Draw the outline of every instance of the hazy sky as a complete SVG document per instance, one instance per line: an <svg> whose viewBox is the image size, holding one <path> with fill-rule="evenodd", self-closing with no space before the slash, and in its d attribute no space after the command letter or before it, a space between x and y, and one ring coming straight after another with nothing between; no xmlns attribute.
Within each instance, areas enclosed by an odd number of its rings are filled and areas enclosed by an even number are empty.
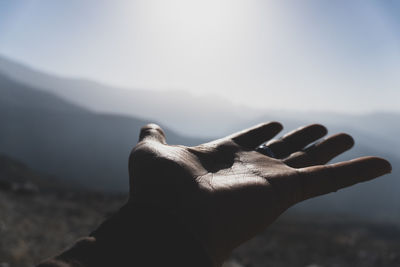
<svg viewBox="0 0 400 267"><path fill-rule="evenodd" d="M273 108L349 111L395 110L400 112L400 1L376 0L335 0L274 1L258 0L203 0L199 1L179 0L107 1L63 0L0 0L0 54L49 72L67 76L82 77L124 87L162 90L175 89L185 90L199 94L217 94L242 104Z"/></svg>

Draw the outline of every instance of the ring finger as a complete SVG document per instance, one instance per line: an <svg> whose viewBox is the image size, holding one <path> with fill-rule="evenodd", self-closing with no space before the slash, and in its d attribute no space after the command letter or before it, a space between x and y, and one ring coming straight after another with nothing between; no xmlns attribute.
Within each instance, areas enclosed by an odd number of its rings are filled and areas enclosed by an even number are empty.
<svg viewBox="0 0 400 267"><path fill-rule="evenodd" d="M335 157L348 150L354 145L354 141L352 137L347 134L341 133L332 136L321 142L317 143L302 151L297 152L284 159L284 162L288 165L295 168L301 168L316 165L320 165L325 164Z"/></svg>

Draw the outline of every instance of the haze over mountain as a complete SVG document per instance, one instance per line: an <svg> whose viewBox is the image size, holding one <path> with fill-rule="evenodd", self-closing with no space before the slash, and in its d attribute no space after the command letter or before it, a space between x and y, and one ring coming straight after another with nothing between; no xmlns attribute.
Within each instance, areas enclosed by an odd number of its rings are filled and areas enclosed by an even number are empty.
<svg viewBox="0 0 400 267"><path fill-rule="evenodd" d="M8 155L27 163L29 166L42 172L55 175L60 178L69 180L93 190L120 191L126 191L128 183L127 160L131 149L136 144L140 128L149 121L130 117L95 113L70 103L54 95L23 84L15 81L0 73L0 123L1 127L0 136L0 153ZM201 141L178 135L166 128L169 142L174 143L197 144Z"/></svg>
<svg viewBox="0 0 400 267"><path fill-rule="evenodd" d="M127 190L127 159L131 148L135 145L140 127L150 121L161 122L161 126L166 126L167 138L170 143L187 144L191 145L200 143L208 136L220 136L262 121L274 120L283 121L287 131L298 126L317 121L327 125L331 133L342 131L350 132L356 139L355 149L339 158L342 160L367 155L375 155L387 157L394 166L393 174L379 179L314 200L307 201L295 209L303 211L334 212L345 212L373 217L400 218L399 174L396 168L400 163L399 144L400 127L398 122L400 118L399 114L380 113L361 115L283 111L265 111L236 106L222 99L198 97L178 92L166 93L159 93L155 91L118 89L88 81L62 78L39 72L12 61L0 58L0 126L0 152L21 160L33 168L80 184L91 189L113 191ZM188 138L171 131L169 127L200 137Z"/></svg>
<svg viewBox="0 0 400 267"><path fill-rule="evenodd" d="M253 113L248 107L244 113L243 108L232 104L223 99L212 97L196 97L188 93L181 91L162 92L147 90L132 90L120 88L116 88L85 80L64 78L50 75L0 57L0 71L12 78L26 85L41 89L45 91L53 93L69 101L93 111L114 114L120 114L145 118L150 118L165 124L187 135L197 136L206 135L219 135L224 134L229 130L229 126L238 120L246 121L251 116L257 114L255 109Z"/></svg>
<svg viewBox="0 0 400 267"><path fill-rule="evenodd" d="M16 160L0 154L0 190L11 191L18 194L31 194L48 192L52 193L61 191L64 192L71 190L79 190L79 187L74 186L74 184L65 180L61 180L56 177L48 176L42 173L39 173L31 169L23 163Z"/></svg>
<svg viewBox="0 0 400 267"><path fill-rule="evenodd" d="M394 145L398 147L399 142L396 136L400 135L400 113L375 113L358 115L323 112L308 112L292 110L288 107L283 110L274 110L268 109L268 102L273 100L266 99L266 108L262 110L244 106L238 106L224 99L212 95L204 96L195 96L183 91L174 90L166 91L120 88L109 86L86 80L61 77L50 75L5 58L0 56L0 71L9 77L26 85L31 86L56 95L75 104L95 112L126 115L158 121L187 136L222 136L228 134L234 129L239 129L245 125L250 125L267 120L278 120L284 122L287 130L293 126L312 122L322 122L329 126L339 126L341 130L352 130L361 131L374 136L392 140Z"/></svg>

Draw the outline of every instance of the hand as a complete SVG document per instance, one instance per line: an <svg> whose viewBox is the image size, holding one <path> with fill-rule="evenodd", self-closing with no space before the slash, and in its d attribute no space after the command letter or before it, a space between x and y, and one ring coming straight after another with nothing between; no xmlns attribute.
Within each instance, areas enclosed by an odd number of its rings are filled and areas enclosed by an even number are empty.
<svg viewBox="0 0 400 267"><path fill-rule="evenodd" d="M348 134L339 134L332 136L313 146L304 150L306 146L324 136L328 131L321 125L316 124L298 129L277 140L270 141L268 145L273 151L277 158L272 158L255 151L258 146L274 137L283 128L277 121L257 126L215 141L192 147L167 145L163 131L158 125L150 124L142 128L139 142L132 152L129 160L130 180L130 198L135 201L152 204L179 215L204 247L209 255L217 265L221 264L234 248L251 238L270 224L289 207L306 199L336 191L342 188L380 176L391 171L390 162L376 157L365 157L330 165L323 165L353 146L353 140Z"/></svg>

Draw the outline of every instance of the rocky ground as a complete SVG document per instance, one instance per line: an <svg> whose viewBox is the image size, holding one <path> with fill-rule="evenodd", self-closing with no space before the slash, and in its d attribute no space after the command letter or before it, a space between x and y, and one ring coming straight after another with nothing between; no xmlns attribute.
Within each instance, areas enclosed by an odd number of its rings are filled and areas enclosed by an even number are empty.
<svg viewBox="0 0 400 267"><path fill-rule="evenodd" d="M226 265L230 267L289 266L315 267L346 266L400 266L400 227L395 225L361 221L353 218L307 216L290 214L285 216L271 226L263 233L236 250ZM98 223L124 203L126 196L111 196L89 193L48 193L42 194L36 193L28 194L0 191L0 267L15 267L30 266L42 259L53 255L70 244L79 237L85 235L95 228Z"/></svg>
<svg viewBox="0 0 400 267"><path fill-rule="evenodd" d="M313 216L302 217L291 214L284 217L272 225L263 233L236 250L232 256L233 260L241 266L254 267L268 266L281 267L285 266L320 267L361 266L365 267L380 266L400 266L400 226L362 221L352 218L330 217L320 218Z"/></svg>

